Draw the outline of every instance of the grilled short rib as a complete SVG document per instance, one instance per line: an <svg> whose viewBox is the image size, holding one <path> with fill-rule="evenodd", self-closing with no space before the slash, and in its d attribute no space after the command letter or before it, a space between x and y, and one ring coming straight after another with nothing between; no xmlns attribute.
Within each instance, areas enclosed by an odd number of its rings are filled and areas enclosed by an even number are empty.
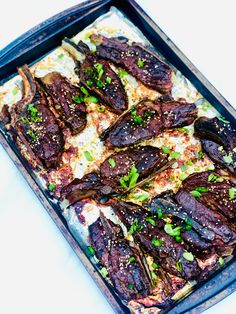
<svg viewBox="0 0 236 314"><path fill-rule="evenodd" d="M137 250L130 246L128 241L124 237L121 227L115 224L101 213L100 217L91 225L89 227L89 231L92 245L95 249L96 254L101 264L106 267L112 283L117 292L121 297L123 299L127 301L143 298L150 294L151 285Z"/></svg>
<svg viewBox="0 0 236 314"><path fill-rule="evenodd" d="M199 194L198 201L200 202L209 208L218 211L222 214L228 219L235 223L236 219L236 197L231 199L229 193L230 189L235 189L236 193L236 186L232 182L227 180L222 177L217 173L213 171L204 171L206 172L195 173L186 178L182 183L184 191L191 192L202 187L206 190L204 192Z"/></svg>
<svg viewBox="0 0 236 314"><path fill-rule="evenodd" d="M128 108L128 99L124 88L120 79L117 74L113 71L108 62L103 59L99 58L95 53L91 52L89 48L86 44L81 41L77 45L70 41L69 39L65 38L63 42L63 47L73 54L75 55L75 50L77 50L85 56L85 58L82 63L78 67L78 73L81 83L90 91L95 94L108 106L110 110L117 114L120 114Z"/></svg>
<svg viewBox="0 0 236 314"><path fill-rule="evenodd" d="M93 35L90 37L92 42L98 44L96 48L96 52L98 56L113 62L115 64L126 69L131 74L147 86L162 93L171 93L172 84L171 77L172 71L170 67L159 59L156 54L155 54L143 46L137 43L133 43L130 45L122 41L117 38L107 38L101 35Z"/></svg>
<svg viewBox="0 0 236 314"><path fill-rule="evenodd" d="M195 278L199 275L200 270L195 259L191 261L186 260L183 256L185 249L183 245L176 242L174 238L167 234L164 230L164 220L158 220L158 216L147 211L140 206L134 204L121 201L109 200L108 203L122 222L130 231L133 230L134 241L138 243L143 252L149 254L156 259L158 263L163 269L169 273L183 278L188 280ZM177 263L181 263L181 269L178 270Z"/></svg>
<svg viewBox="0 0 236 314"><path fill-rule="evenodd" d="M160 98L154 101L146 100L131 108L128 112L124 114L109 128L101 135L101 139L105 140L105 143L109 148L114 147L124 147L136 144L141 141L157 136L166 129L170 129L185 126L193 123L197 116L197 109L195 104L180 101L176 101L170 98L166 99Z"/></svg>
<svg viewBox="0 0 236 314"><path fill-rule="evenodd" d="M77 86L71 84L67 78L63 77L60 73L54 72L48 74L44 77L40 79L42 82L46 90L53 100L53 107L55 111L58 115L59 119L63 121L67 127L71 130L72 135L76 135L84 129L86 125L86 108L85 104L83 100L83 94Z"/></svg>
<svg viewBox="0 0 236 314"><path fill-rule="evenodd" d="M114 189L120 186L120 179L125 176L128 175L133 165L137 170L138 175L137 182L149 176L162 167L167 161L167 155L163 154L160 149L152 146L138 146L140 147L130 148L120 151L111 155L101 164L100 168L100 172L101 180L104 185L112 187Z"/></svg>
<svg viewBox="0 0 236 314"><path fill-rule="evenodd" d="M54 168L58 166L64 147L64 141L62 132L55 117L49 108L50 106L50 98L46 97L45 93L33 77L27 65L23 65L18 71L23 81L23 98L15 104L13 106L11 112L11 125L16 134L17 139L25 146L32 159L37 161L37 163L45 166L48 168Z"/></svg>
<svg viewBox="0 0 236 314"><path fill-rule="evenodd" d="M203 149L207 154L215 163L231 172L231 173L236 174L236 131L231 125L228 121L223 120L216 117L211 119L206 117L201 117L196 120L194 125L195 131L195 135L199 137L201 141Z"/></svg>

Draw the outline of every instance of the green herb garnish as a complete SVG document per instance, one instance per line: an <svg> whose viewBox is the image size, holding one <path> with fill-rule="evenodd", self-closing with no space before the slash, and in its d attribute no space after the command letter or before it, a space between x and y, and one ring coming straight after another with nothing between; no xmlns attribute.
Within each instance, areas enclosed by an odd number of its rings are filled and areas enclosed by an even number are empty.
<svg viewBox="0 0 236 314"><path fill-rule="evenodd" d="M111 167L114 168L116 164L115 160L113 158L109 158L108 161Z"/></svg>
<svg viewBox="0 0 236 314"><path fill-rule="evenodd" d="M89 151L84 151L84 155L87 161L93 161L93 158Z"/></svg>
<svg viewBox="0 0 236 314"><path fill-rule="evenodd" d="M99 270L99 271L103 278L107 278L106 277L108 274L108 272L106 268L104 267Z"/></svg>
<svg viewBox="0 0 236 314"><path fill-rule="evenodd" d="M145 221L149 222L151 225L156 226L156 223L153 217L147 216L145 219Z"/></svg>
<svg viewBox="0 0 236 314"><path fill-rule="evenodd" d="M119 77L122 78L127 75L128 75L128 72L124 71L119 71L118 74Z"/></svg>
<svg viewBox="0 0 236 314"><path fill-rule="evenodd" d="M148 200L149 199L149 195L147 194L138 194L140 195L135 195L132 197L136 200L141 201L139 202L144 202Z"/></svg>
<svg viewBox="0 0 236 314"><path fill-rule="evenodd" d="M196 153L196 157L197 159L201 159L204 155L205 154L201 151L200 151Z"/></svg>
<svg viewBox="0 0 236 314"><path fill-rule="evenodd" d="M107 84L111 84L112 79L110 79L112 78L108 76L107 78L106 76L106 82Z"/></svg>
<svg viewBox="0 0 236 314"><path fill-rule="evenodd" d="M135 262L135 257L131 256L129 259L130 264L131 263Z"/></svg>
<svg viewBox="0 0 236 314"><path fill-rule="evenodd" d="M228 164L232 163L233 161L232 157L230 155L227 155L223 156L224 161Z"/></svg>
<svg viewBox="0 0 236 314"><path fill-rule="evenodd" d="M183 255L184 259L188 261L193 261L194 259L194 257L192 253L190 252L184 252Z"/></svg>
<svg viewBox="0 0 236 314"><path fill-rule="evenodd" d="M192 229L192 221L187 218L186 217L185 222L186 226L185 224L185 230L189 230L188 231Z"/></svg>
<svg viewBox="0 0 236 314"><path fill-rule="evenodd" d="M39 112L37 108L36 108L34 104L29 104L27 108L27 110L30 115L30 120L34 122L42 122L42 120L39 116L38 118Z"/></svg>
<svg viewBox="0 0 236 314"><path fill-rule="evenodd" d="M190 190L190 194L194 197L197 198L202 196L203 195L199 192L195 190L191 191Z"/></svg>
<svg viewBox="0 0 236 314"><path fill-rule="evenodd" d="M137 63L138 67L140 67L140 68L144 66L144 61L140 58L138 58Z"/></svg>
<svg viewBox="0 0 236 314"><path fill-rule="evenodd" d="M130 172L129 171L128 175L123 176L120 180L120 183L121 187L126 188L134 188L137 182L139 175L138 171L135 166L132 166Z"/></svg>
<svg viewBox="0 0 236 314"><path fill-rule="evenodd" d="M159 208L157 208L158 218L159 220L162 219L163 215L162 210L159 206Z"/></svg>
<svg viewBox="0 0 236 314"><path fill-rule="evenodd" d="M183 127L181 128L177 128L177 130L183 132L183 133L188 135L189 133L189 129Z"/></svg>
<svg viewBox="0 0 236 314"><path fill-rule="evenodd" d="M218 262L221 268L224 264L224 259L221 257L219 257Z"/></svg>
<svg viewBox="0 0 236 314"><path fill-rule="evenodd" d="M37 140L37 136L36 135L32 130L28 130L27 133L31 138L34 142L35 141Z"/></svg>
<svg viewBox="0 0 236 314"><path fill-rule="evenodd" d="M104 85L102 81L100 80L98 80L97 79L96 84L98 88L102 88Z"/></svg>
<svg viewBox="0 0 236 314"><path fill-rule="evenodd" d="M130 225L129 234L132 235L137 231L139 232L140 231L144 228L143 227L141 224L140 225L137 218L135 218L131 226Z"/></svg>
<svg viewBox="0 0 236 314"><path fill-rule="evenodd" d="M159 239L155 237L153 238L152 238L151 242L153 245L153 246L157 247L161 247L163 244L163 240Z"/></svg>
<svg viewBox="0 0 236 314"><path fill-rule="evenodd" d="M49 184L48 189L48 190L52 192L53 191L54 191L56 187L55 184Z"/></svg>
<svg viewBox="0 0 236 314"><path fill-rule="evenodd" d="M226 117L220 116L216 117L219 118L217 119L223 122L223 123L227 124L231 123L229 121L224 118Z"/></svg>
<svg viewBox="0 0 236 314"><path fill-rule="evenodd" d="M130 283L128 283L127 288L131 290L135 289L134 288L134 285Z"/></svg>
<svg viewBox="0 0 236 314"><path fill-rule="evenodd" d="M99 100L95 97L93 96L89 96L85 98L85 102L86 101L90 103L97 103L98 101Z"/></svg>
<svg viewBox="0 0 236 314"><path fill-rule="evenodd" d="M161 148L162 150L165 154L169 154L170 153L170 149L166 146L162 146Z"/></svg>
<svg viewBox="0 0 236 314"><path fill-rule="evenodd" d="M84 96L82 95L76 95L72 97L72 99L75 103L79 104L83 102L84 100Z"/></svg>
<svg viewBox="0 0 236 314"><path fill-rule="evenodd" d="M179 178L181 181L185 180L188 176L188 175L184 173L180 175Z"/></svg>
<svg viewBox="0 0 236 314"><path fill-rule="evenodd" d="M84 86L81 86L80 89L82 93L86 96L89 96L89 92L87 90ZM73 100L74 100L74 99L73 98Z"/></svg>
<svg viewBox="0 0 236 314"><path fill-rule="evenodd" d="M99 106L95 109L99 112L105 112L106 110L104 106Z"/></svg>
<svg viewBox="0 0 236 314"><path fill-rule="evenodd" d="M236 188L233 187L228 190L229 192L229 199L232 200L236 198Z"/></svg>
<svg viewBox="0 0 236 314"><path fill-rule="evenodd" d="M180 234L182 227L180 226L178 226L174 228L172 224L168 223L166 223L164 227L164 231L168 234L173 237L180 236Z"/></svg>
<svg viewBox="0 0 236 314"><path fill-rule="evenodd" d="M21 116L19 120L20 120L26 124L29 124L30 122L25 116Z"/></svg>
<svg viewBox="0 0 236 314"><path fill-rule="evenodd" d="M104 72L103 67L103 65L99 63L98 63L93 66L96 68L98 75L98 80L100 80L101 79Z"/></svg>
<svg viewBox="0 0 236 314"><path fill-rule="evenodd" d="M86 83L90 88L93 84L93 81L89 80L87 80Z"/></svg>
<svg viewBox="0 0 236 314"><path fill-rule="evenodd" d="M209 188L205 187L196 187L195 189L190 192L190 194L194 197L200 197L203 195L201 194L209 191Z"/></svg>
<svg viewBox="0 0 236 314"><path fill-rule="evenodd" d="M149 272L151 273L151 277L154 281L155 280L158 278L154 271Z"/></svg>
<svg viewBox="0 0 236 314"><path fill-rule="evenodd" d="M87 246L87 250L89 254L89 255L94 256L95 254L95 249L91 246Z"/></svg>
<svg viewBox="0 0 236 314"><path fill-rule="evenodd" d="M176 269L180 272L182 272L182 265L181 261L177 261L176 264Z"/></svg>
<svg viewBox="0 0 236 314"><path fill-rule="evenodd" d="M209 173L208 180L210 182L222 182L225 180L223 178L213 173L211 173L210 175Z"/></svg>
<svg viewBox="0 0 236 314"><path fill-rule="evenodd" d="M170 157L174 159L179 159L181 157L181 153L173 151L173 152L170 153Z"/></svg>

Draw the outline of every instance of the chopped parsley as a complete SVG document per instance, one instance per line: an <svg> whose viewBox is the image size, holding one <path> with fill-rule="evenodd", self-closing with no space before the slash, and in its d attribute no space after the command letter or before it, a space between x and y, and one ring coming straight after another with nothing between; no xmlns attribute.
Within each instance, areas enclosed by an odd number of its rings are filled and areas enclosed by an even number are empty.
<svg viewBox="0 0 236 314"><path fill-rule="evenodd" d="M176 269L180 272L182 272L182 265L181 261L177 261L176 264Z"/></svg>
<svg viewBox="0 0 236 314"><path fill-rule="evenodd" d="M137 63L138 67L142 68L143 66L144 68L144 63L143 59L139 58L138 57Z"/></svg>
<svg viewBox="0 0 236 314"><path fill-rule="evenodd" d="M232 200L236 198L236 188L233 187L229 189L229 199Z"/></svg>
<svg viewBox="0 0 236 314"><path fill-rule="evenodd" d="M137 218L135 218L131 226L130 225L129 234L132 235L137 231L139 232L140 231L144 228L143 227L141 224L140 225Z"/></svg>
<svg viewBox="0 0 236 314"><path fill-rule="evenodd" d="M87 161L93 161L93 158L89 151L84 151L84 155Z"/></svg>
<svg viewBox="0 0 236 314"><path fill-rule="evenodd" d="M123 176L120 180L120 183L121 187L126 188L134 188L137 182L139 175L138 171L135 166L132 166L130 171L127 175Z"/></svg>
<svg viewBox="0 0 236 314"><path fill-rule="evenodd" d="M95 254L95 249L91 246L87 246L87 250L89 254L89 255L94 256Z"/></svg>
<svg viewBox="0 0 236 314"><path fill-rule="evenodd" d="M114 168L116 164L115 160L113 158L109 158L108 161L111 167Z"/></svg>
<svg viewBox="0 0 236 314"><path fill-rule="evenodd" d="M163 240L159 239L155 237L153 238L152 238L151 242L153 245L153 246L157 247L161 247L163 244Z"/></svg>
<svg viewBox="0 0 236 314"><path fill-rule="evenodd" d="M227 155L223 156L224 161L228 164L232 163L233 161L232 157L230 155Z"/></svg>
<svg viewBox="0 0 236 314"><path fill-rule="evenodd" d="M187 251L183 253L183 256L185 260L190 261L192 262L194 259L194 257L192 253L191 252L187 252Z"/></svg>
<svg viewBox="0 0 236 314"><path fill-rule="evenodd" d="M133 256L132 255L129 259L130 264L131 263L135 262L135 257Z"/></svg>
<svg viewBox="0 0 236 314"><path fill-rule="evenodd" d="M225 180L223 178L213 173L211 173L210 175L209 173L208 180L210 182L222 182Z"/></svg>
<svg viewBox="0 0 236 314"><path fill-rule="evenodd" d="M118 74L119 77L122 78L127 75L128 75L128 72L124 71L119 71Z"/></svg>
<svg viewBox="0 0 236 314"><path fill-rule="evenodd" d="M52 192L53 191L54 191L56 187L55 184L49 184L48 189L48 190Z"/></svg>

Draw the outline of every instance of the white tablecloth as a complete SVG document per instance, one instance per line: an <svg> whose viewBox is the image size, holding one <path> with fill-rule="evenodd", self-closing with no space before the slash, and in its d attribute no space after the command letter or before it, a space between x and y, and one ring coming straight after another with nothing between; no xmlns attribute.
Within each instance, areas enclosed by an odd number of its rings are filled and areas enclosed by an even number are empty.
<svg viewBox="0 0 236 314"><path fill-rule="evenodd" d="M66 313L93 314L108 314L113 313L111 308L70 247L67 243L21 175L0 145L0 291L0 314L62 314ZM236 62L235 31L236 25L234 1L209 1L200 0L191 2L186 0L179 1L139 0L140 4L189 58L221 92L232 104L236 102L235 84ZM50 1L42 0L37 2L24 0L19 1L7 0L1 7L0 28L1 32L0 41L0 49L27 30L47 18L81 1L71 0ZM235 293L206 312L215 314L236 312L231 308L236 307Z"/></svg>

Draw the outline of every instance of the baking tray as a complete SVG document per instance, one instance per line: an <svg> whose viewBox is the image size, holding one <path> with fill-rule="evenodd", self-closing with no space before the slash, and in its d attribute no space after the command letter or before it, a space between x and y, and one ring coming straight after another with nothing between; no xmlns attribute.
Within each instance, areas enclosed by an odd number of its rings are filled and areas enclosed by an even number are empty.
<svg viewBox="0 0 236 314"><path fill-rule="evenodd" d="M61 40L66 36L71 37L83 29L101 15L109 11L110 7L114 6L125 14L143 33L155 48L186 77L211 104L235 126L236 111L225 99L184 55L167 36L151 19L139 6L134 0L105 0L101 1L97 0L91 0L75 6L56 15L35 27L15 40L0 52L0 85L7 81L16 74L16 68L26 63L30 65L42 58L52 50L61 44ZM38 180L18 151L14 143L13 143L2 125L0 123L0 142L23 175L51 217L84 265L87 270L108 300L116 313L130 313L130 311L120 300L99 274L87 256L82 250L80 246L68 229L67 224L61 213L58 205L48 192L40 187ZM193 290L190 295L175 303L165 312L172 313L200 313L221 300L236 290L236 261L235 256L224 268L210 276L206 281L194 286Z"/></svg>

